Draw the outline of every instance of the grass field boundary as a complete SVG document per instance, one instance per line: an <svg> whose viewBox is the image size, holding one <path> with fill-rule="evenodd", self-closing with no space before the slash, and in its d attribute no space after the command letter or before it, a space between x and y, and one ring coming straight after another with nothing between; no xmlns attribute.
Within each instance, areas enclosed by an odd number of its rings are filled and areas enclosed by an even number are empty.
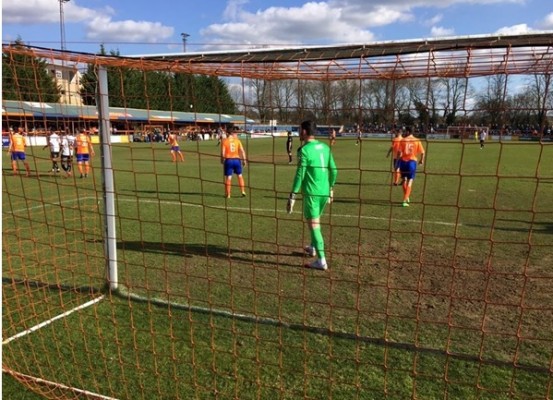
<svg viewBox="0 0 553 400"><path fill-rule="evenodd" d="M12 376L17 380L32 381L39 384L61 389L69 391L74 393L78 395L84 395L87 399L108 400L119 400L116 398L110 397L95 393L90 391L68 386L63 384L50 381L40 378L20 373L16 371L2 367L2 372L6 373Z"/></svg>
<svg viewBox="0 0 553 400"><path fill-rule="evenodd" d="M146 303L165 308L170 306L171 308L234 319L246 322L286 328L295 331L311 333L324 336L331 338L346 339L416 353L433 354L460 360L499 367L508 367L538 373L551 373L550 368L530 365L518 364L510 362L491 359L487 359L477 356L453 352L427 347L418 346L414 344L389 341L382 338L364 336L349 332L340 331L304 324L290 323L275 319L264 317L260 317L250 314L244 314L211 307L205 307L197 306L175 302L171 302L155 297L145 297L126 290L121 284L115 293L126 299L135 301L141 303Z"/></svg>

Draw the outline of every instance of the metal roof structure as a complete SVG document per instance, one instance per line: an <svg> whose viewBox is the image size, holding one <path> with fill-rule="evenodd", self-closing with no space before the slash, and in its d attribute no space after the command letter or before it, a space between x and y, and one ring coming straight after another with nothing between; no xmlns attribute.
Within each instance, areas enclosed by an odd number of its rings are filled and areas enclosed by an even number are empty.
<svg viewBox="0 0 553 400"><path fill-rule="evenodd" d="M447 78L462 77L466 78L500 74L520 75L525 74L546 74L551 72L553 61L553 30L519 35L490 35L366 43L343 45L244 50L240 51L161 54L130 57L145 62L163 62L175 68L188 68L197 72L214 75L259 79L294 79L317 80L369 79L392 80L414 78L443 77Z"/></svg>
<svg viewBox="0 0 553 400"><path fill-rule="evenodd" d="M233 124L254 123L255 121L242 115L217 114L213 113L203 113L172 111L152 110L130 108L110 107L109 117L111 121L132 122L171 123L200 123ZM2 100L2 117L20 117L40 119L45 118L61 118L87 120L98 120L98 115L96 106L81 106L56 103L47 103L9 100Z"/></svg>
<svg viewBox="0 0 553 400"><path fill-rule="evenodd" d="M443 51L457 51L465 49L480 50L543 46L553 46L553 30L534 33L515 35L482 35L396 41L385 41L379 42L324 46L306 46L241 50L214 52L201 52L160 54L129 56L131 58L137 58L153 61L175 61L187 63L263 63L307 61L338 60L354 58L365 58L402 55Z"/></svg>
<svg viewBox="0 0 553 400"><path fill-rule="evenodd" d="M325 46L310 46L207 52L179 53L128 56L113 56L72 52L33 47L3 45L3 51L43 58L50 61L60 60L77 65L91 64L134 69L224 77L235 77L243 79L267 79L272 80L285 79L318 80L370 79L391 80L434 77L451 78L459 77L466 78L501 74L512 75L535 74L549 74L553 68L553 30L516 35L488 35L366 43Z"/></svg>

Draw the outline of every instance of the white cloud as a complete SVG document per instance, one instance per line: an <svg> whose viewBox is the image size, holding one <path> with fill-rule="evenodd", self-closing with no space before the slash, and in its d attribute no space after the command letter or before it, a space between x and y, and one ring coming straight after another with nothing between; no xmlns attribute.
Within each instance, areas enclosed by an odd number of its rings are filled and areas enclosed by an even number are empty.
<svg viewBox="0 0 553 400"><path fill-rule="evenodd" d="M248 0L229 0L225 9L223 13L223 18L227 19L234 20L238 19L242 11L242 6L248 3L250 1Z"/></svg>
<svg viewBox="0 0 553 400"><path fill-rule="evenodd" d="M174 33L174 28L165 26L158 22L126 20L122 21L112 21L110 17L98 17L88 23L86 35L88 39L98 41L109 41L116 37L120 42L152 43L156 43L166 39L172 37Z"/></svg>
<svg viewBox="0 0 553 400"><path fill-rule="evenodd" d="M84 23L87 39L99 41L112 41L146 43L156 43L172 37L175 28L166 26L159 22L126 20L116 21L112 19L115 14L115 10L109 6L99 9L93 9L79 6L76 2L71 1L63 4L64 21L66 25L80 23ZM56 0L4 0L2 6L3 24L59 24L60 18L60 3Z"/></svg>
<svg viewBox="0 0 553 400"><path fill-rule="evenodd" d="M26 24L59 23L60 19L60 3L55 0L3 0L2 5L2 18L3 24ZM113 13L113 9L107 8L100 10L95 10L88 8L79 6L72 2L68 2L63 5L64 18L66 22L79 22L96 17L100 15L108 15Z"/></svg>
<svg viewBox="0 0 553 400"><path fill-rule="evenodd" d="M432 37L436 37L453 36L455 32L454 29L450 28L446 28L437 26L433 26L431 29L431 35Z"/></svg>
<svg viewBox="0 0 553 400"><path fill-rule="evenodd" d="M425 21L423 21L423 24L430 27L434 26L443 20L443 16L442 14L438 14Z"/></svg>
<svg viewBox="0 0 553 400"><path fill-rule="evenodd" d="M535 31L526 24L518 24L511 26L507 27L503 27L497 30L496 30L495 34L506 35L515 35L529 33Z"/></svg>
<svg viewBox="0 0 553 400"><path fill-rule="evenodd" d="M552 12L545 16L545 18L539 23L539 27L546 30L553 30L553 12Z"/></svg>
<svg viewBox="0 0 553 400"><path fill-rule="evenodd" d="M309 2L297 7L279 7L275 6L253 12L246 11L241 7L248 2L244 0L230 0L225 11L225 16L231 21L220 24L213 24L203 29L200 33L209 43L220 45L225 43L234 45L238 44L276 46L300 44L345 43L355 43L371 41L376 38L369 28L382 26L400 22L410 21L414 18L409 12L399 7L389 7L382 5L372 5L333 1L327 2Z"/></svg>

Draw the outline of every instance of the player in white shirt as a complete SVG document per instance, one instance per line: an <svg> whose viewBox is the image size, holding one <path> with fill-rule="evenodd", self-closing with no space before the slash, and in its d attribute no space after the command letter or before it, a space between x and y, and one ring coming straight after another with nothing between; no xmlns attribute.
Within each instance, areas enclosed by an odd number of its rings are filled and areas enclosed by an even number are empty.
<svg viewBox="0 0 553 400"><path fill-rule="evenodd" d="M50 151L50 157L52 161L52 172L59 172L60 170L58 163L59 155L60 157L60 152L61 140L59 135L52 129L48 138L48 143L42 148L45 149L49 147Z"/></svg>
<svg viewBox="0 0 553 400"><path fill-rule="evenodd" d="M61 160L62 168L66 173L67 178L72 175L72 163L74 151L74 147L75 137L70 134L64 134L61 139Z"/></svg>

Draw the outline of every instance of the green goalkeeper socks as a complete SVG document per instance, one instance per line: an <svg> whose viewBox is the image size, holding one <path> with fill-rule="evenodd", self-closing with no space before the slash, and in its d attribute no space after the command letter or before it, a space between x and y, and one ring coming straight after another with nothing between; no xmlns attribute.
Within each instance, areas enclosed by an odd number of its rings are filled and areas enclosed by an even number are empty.
<svg viewBox="0 0 553 400"><path fill-rule="evenodd" d="M314 247L315 247L319 259L325 259L324 242L324 241L320 226L311 230L311 242Z"/></svg>

